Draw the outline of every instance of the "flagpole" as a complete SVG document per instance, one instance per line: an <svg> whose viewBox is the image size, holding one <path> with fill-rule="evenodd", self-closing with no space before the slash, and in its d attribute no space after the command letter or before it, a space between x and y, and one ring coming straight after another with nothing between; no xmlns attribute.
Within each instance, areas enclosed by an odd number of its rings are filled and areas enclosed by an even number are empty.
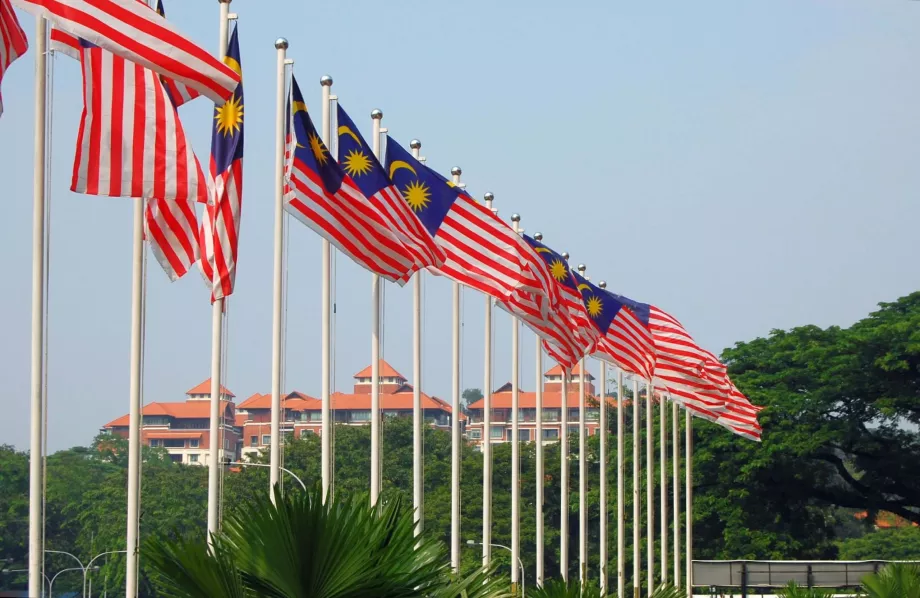
<svg viewBox="0 0 920 598"><path fill-rule="evenodd" d="M618 368L617 377L617 536L617 573L618 581L617 594L618 598L625 598L625 465L624 444L625 428L623 403L624 399L623 372Z"/></svg>
<svg viewBox="0 0 920 598"><path fill-rule="evenodd" d="M330 420L330 405L331 371L330 367L331 351L331 247L329 241L323 237L322 244L321 323L321 400L322 406L321 465L322 490L325 501L331 490L331 477L332 473L331 456L331 446L332 424ZM331 76L326 75L321 78L322 94L322 132L323 142L329 147L331 133L330 102L331 88L333 81Z"/></svg>
<svg viewBox="0 0 920 598"><path fill-rule="evenodd" d="M43 576L42 569L44 553L43 520L43 444L44 440L43 419L43 348L44 332L45 222L46 140L47 104L46 90L47 82L47 20L37 16L35 38L35 121L33 165L33 217L31 357L30 464L29 527L29 596L41 596L43 592Z"/></svg>
<svg viewBox="0 0 920 598"><path fill-rule="evenodd" d="M583 356L579 363L580 374L579 379L579 501L579 579L584 584L587 580L587 484L586 441L586 361ZM585 276L586 266L579 263L578 269L582 276Z"/></svg>
<svg viewBox="0 0 920 598"><path fill-rule="evenodd" d="M685 532L686 536L685 543L686 547L685 551L686 557L685 567L686 585L688 598L692 598L693 592L693 577L692 573L693 553L693 516L692 512L693 500L693 466L692 462L693 448L692 417L690 411L685 410L686 415L685 426L685 483L686 487L685 494Z"/></svg>
<svg viewBox="0 0 920 598"><path fill-rule="evenodd" d="M415 535L421 534L424 525L423 516L424 486L423 451L423 414L421 406L421 299L422 281L423 271L416 272L413 288L413 506L416 518ZM412 139L409 144L414 158L419 159L420 155L421 142L417 139Z"/></svg>
<svg viewBox="0 0 920 598"><path fill-rule="evenodd" d="M660 579L662 584L668 583L668 567L669 563L668 552L668 489L667 452L668 430L667 426L668 418L668 407L663 393L659 400L659 410L660 420L659 424L660 464L660 552L661 556Z"/></svg>
<svg viewBox="0 0 920 598"><path fill-rule="evenodd" d="M520 373L519 352L519 344L520 324L518 318L512 316L512 373L511 377L512 391L512 454L511 483L512 489L511 504L512 516L511 521L512 547L512 573L511 577L512 591L516 597L518 585L522 580L519 579L519 568L513 565L520 559L520 451L519 428L519 377ZM515 213L511 216L513 231L520 235L520 215Z"/></svg>
<svg viewBox="0 0 920 598"><path fill-rule="evenodd" d="M207 512L207 543L212 547L212 535L218 532L219 506L219 482L220 452L222 448L220 441L220 391L222 375L221 371L223 310L224 304L223 298L218 298L212 302L212 338L209 441L208 503ZM220 15L219 32L219 48L218 57L223 61L227 50L230 0L219 0Z"/></svg>
<svg viewBox="0 0 920 598"><path fill-rule="evenodd" d="M607 542L608 529L607 524L607 447L606 443L607 437L606 372L606 363L601 359L600 364L600 376L599 437L600 462L599 469L599 506L600 510L599 517L600 521L599 546L599 585L602 593L607 591L607 563L608 559ZM607 283L600 281L599 288L605 288Z"/></svg>
<svg viewBox="0 0 920 598"><path fill-rule="evenodd" d="M535 430L536 469L535 473L536 501L536 587L543 587L544 570L544 477L543 414L543 389L542 382L543 360L543 349L540 335L535 335L536 353L536 362L535 375L536 379L535 396L536 417ZM543 235L538 232L534 236L535 241L542 242Z"/></svg>
<svg viewBox="0 0 920 598"><path fill-rule="evenodd" d="M654 591L654 566L655 562L654 547L655 525L654 500L654 438L652 397L654 393L654 388L650 381L646 385L646 480L647 487L646 492L647 511L646 516L647 526L646 530L647 552L647 574L648 594L651 595Z"/></svg>
<svg viewBox="0 0 920 598"><path fill-rule="evenodd" d="M674 552L673 556L674 570L674 585L679 588L681 584L680 569L680 482L679 478L680 460L680 429L679 410L677 402L672 401L672 434L673 456L673 477L672 481L673 489L673 532L674 542L673 546Z"/></svg>
<svg viewBox="0 0 920 598"><path fill-rule="evenodd" d="M568 451L568 383L571 373L571 369L563 368L563 378L561 390L560 448L560 575L564 581L568 581L568 560L569 522L568 518L569 502L569 474ZM562 252L562 258L568 262L569 256L568 252Z"/></svg>
<svg viewBox="0 0 920 598"><path fill-rule="evenodd" d="M289 45L285 38L278 38L274 44L277 51L276 108L276 152L274 238L273 283L272 378L270 468L270 497L274 502L274 487L280 482L280 453L278 440L280 428L281 396L282 317L283 221L285 130L286 103L285 98L285 73L286 51Z"/></svg>
<svg viewBox="0 0 920 598"><path fill-rule="evenodd" d="M451 564L454 572L459 572L460 562L460 455L461 451L460 422L460 286L455 280L453 284L453 328L452 405L451 430L452 434L451 501ZM460 176L462 172L460 167L455 166L451 170L454 185L460 186Z"/></svg>
<svg viewBox="0 0 920 598"><path fill-rule="evenodd" d="M482 541L483 554L482 559L484 567L489 567L491 560L492 492L491 402L492 383L492 297L485 295L485 326L483 408L483 428L481 444L483 457L483 518ZM493 212L494 196L490 191L484 194L485 207Z"/></svg>
<svg viewBox="0 0 920 598"><path fill-rule="evenodd" d="M639 386L638 380L634 379L633 384L632 406L633 420L632 450L633 462L633 486L632 490L633 496L633 577L632 581L634 598L639 598L641 590L640 575L640 562L641 558L640 535L641 495L639 470L641 458L641 447L639 439L640 429Z"/></svg>
<svg viewBox="0 0 920 598"><path fill-rule="evenodd" d="M370 498L371 504L375 505L379 499L381 478L380 469L381 462L380 413L380 394L379 371L380 349L380 317L381 303L380 276L372 273L372 306L371 389L371 465ZM373 150L376 157L380 159L380 143L382 111L374 109L371 114L373 129Z"/></svg>

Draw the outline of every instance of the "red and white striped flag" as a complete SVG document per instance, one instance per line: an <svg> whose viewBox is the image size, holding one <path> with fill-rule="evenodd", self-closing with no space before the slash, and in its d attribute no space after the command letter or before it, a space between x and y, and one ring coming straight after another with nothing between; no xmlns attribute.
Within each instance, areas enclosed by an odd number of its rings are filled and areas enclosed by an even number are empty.
<svg viewBox="0 0 920 598"><path fill-rule="evenodd" d="M193 201L167 201L156 199L148 199L145 208L145 236L156 259L169 278L174 281L185 275L199 258L197 238L197 218Z"/></svg>
<svg viewBox="0 0 920 598"><path fill-rule="evenodd" d="M96 195L155 198L166 201L196 201L206 203L210 200L207 181L185 134L174 105L159 77L153 72L81 40L83 76L84 108L79 129L71 189L75 192Z"/></svg>
<svg viewBox="0 0 920 598"><path fill-rule="evenodd" d="M28 45L26 37L10 4L9 0L0 0L0 84L8 67L19 57L27 51ZM2 97L0 94L0 116L3 112Z"/></svg>
<svg viewBox="0 0 920 598"><path fill-rule="evenodd" d="M217 102L222 102L231 96L239 81L238 75L214 57L180 33L165 19L136 0L12 0L15 5L35 15L47 18L54 27L102 48L124 59L188 86Z"/></svg>

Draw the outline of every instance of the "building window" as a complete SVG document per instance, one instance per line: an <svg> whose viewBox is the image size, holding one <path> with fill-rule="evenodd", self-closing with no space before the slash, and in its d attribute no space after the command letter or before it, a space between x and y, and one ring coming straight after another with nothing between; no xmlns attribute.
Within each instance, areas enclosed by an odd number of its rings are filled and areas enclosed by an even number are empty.
<svg viewBox="0 0 920 598"><path fill-rule="evenodd" d="M162 441L164 447L169 448L185 448L185 439L165 439Z"/></svg>
<svg viewBox="0 0 920 598"><path fill-rule="evenodd" d="M199 455L197 454L190 454L189 457L189 462L192 463L197 463L199 459Z"/></svg>
<svg viewBox="0 0 920 598"><path fill-rule="evenodd" d="M151 439L149 442L149 446L152 447L157 447L161 446L161 444L160 439Z"/></svg>
<svg viewBox="0 0 920 598"><path fill-rule="evenodd" d="M573 420L577 420L579 417L579 412L578 408L569 408L568 413L568 418L570 421Z"/></svg>
<svg viewBox="0 0 920 598"><path fill-rule="evenodd" d="M529 422L534 422L536 418L536 408L520 408L519 411L519 415L520 421Z"/></svg>
<svg viewBox="0 0 920 598"><path fill-rule="evenodd" d="M182 455L180 454L171 454L170 457L171 462L176 463L181 463L182 461Z"/></svg>
<svg viewBox="0 0 920 598"><path fill-rule="evenodd" d="M271 436L269 435L262 435L262 445L269 446L271 443Z"/></svg>
<svg viewBox="0 0 920 598"><path fill-rule="evenodd" d="M496 409L492 409L491 417L492 421L502 421L500 422L508 421L508 410L504 409Z"/></svg>
<svg viewBox="0 0 920 598"><path fill-rule="evenodd" d="M482 435L482 431L479 429L470 429L469 432L469 438L472 439L481 439Z"/></svg>
<svg viewBox="0 0 920 598"><path fill-rule="evenodd" d="M143 425L152 426L168 426L170 422L170 418L167 416L143 416Z"/></svg>
<svg viewBox="0 0 920 598"><path fill-rule="evenodd" d="M568 428L568 434L569 436L573 436L578 434L578 429L579 429L577 425L569 425Z"/></svg>
<svg viewBox="0 0 920 598"><path fill-rule="evenodd" d="M542 434L544 439L559 439L559 429L543 429Z"/></svg>
<svg viewBox="0 0 920 598"><path fill-rule="evenodd" d="M354 422L365 422L370 421L371 417L370 410L352 410L350 416L350 420Z"/></svg>
<svg viewBox="0 0 920 598"><path fill-rule="evenodd" d="M316 434L316 430L312 429L303 429L301 432L301 438L305 435L311 434L315 435Z"/></svg>
<svg viewBox="0 0 920 598"><path fill-rule="evenodd" d="M555 422L559 420L560 416L560 409L543 408L543 420L550 422Z"/></svg>
<svg viewBox="0 0 920 598"><path fill-rule="evenodd" d="M522 430L518 430L519 435L519 439L520 441L529 442L531 439L531 431L528 429Z"/></svg>
<svg viewBox="0 0 920 598"><path fill-rule="evenodd" d="M389 410L385 411L383 411L383 417L386 418L394 418L399 417L400 414L399 411Z"/></svg>
<svg viewBox="0 0 920 598"><path fill-rule="evenodd" d="M598 421L600 417L599 412L599 408L587 408L586 411L586 421Z"/></svg>
<svg viewBox="0 0 920 598"><path fill-rule="evenodd" d="M250 437L250 445L253 446L258 446L259 444L258 440L258 436L254 435Z"/></svg>
<svg viewBox="0 0 920 598"><path fill-rule="evenodd" d="M199 439L190 439L189 442L189 448L199 448Z"/></svg>
<svg viewBox="0 0 920 598"><path fill-rule="evenodd" d="M490 435L491 439L500 439L504 438L504 426L491 426Z"/></svg>

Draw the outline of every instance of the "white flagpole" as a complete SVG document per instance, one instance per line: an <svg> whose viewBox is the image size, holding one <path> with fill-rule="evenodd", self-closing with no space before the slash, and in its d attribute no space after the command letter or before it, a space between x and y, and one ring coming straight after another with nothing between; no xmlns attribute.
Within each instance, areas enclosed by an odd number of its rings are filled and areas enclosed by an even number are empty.
<svg viewBox="0 0 920 598"><path fill-rule="evenodd" d="M520 372L519 355L519 340L520 324L518 319L512 316L512 373L511 377L512 391L512 459L511 478L512 494L511 499L512 569L511 581L513 593L516 597L518 585L522 580L519 579L519 569L516 565L520 557L520 452L519 429L519 376ZM519 225L521 215L513 214L511 218L513 229L519 235L522 231Z"/></svg>
<svg viewBox="0 0 920 598"><path fill-rule="evenodd" d="M661 555L660 578L662 584L668 583L668 567L669 563L668 552L668 484L667 457L668 430L667 426L668 418L668 407L663 393L659 400L659 410L660 420L659 424L660 462L660 551Z"/></svg>
<svg viewBox="0 0 920 598"><path fill-rule="evenodd" d="M415 535L421 534L424 525L423 516L424 488L423 449L423 415L421 404L421 291L423 271L416 272L413 288L413 506L416 518ZM418 161L420 152L421 142L417 139L412 139L409 144L413 155Z"/></svg>
<svg viewBox="0 0 920 598"><path fill-rule="evenodd" d="M686 411L685 432L685 482L686 486L685 493L685 530L686 538L685 543L686 547L685 551L686 557L685 567L686 585L688 598L692 598L693 592L692 564L693 560L693 516L692 512L693 498L693 469L692 458L693 450L692 417L689 411Z"/></svg>
<svg viewBox="0 0 920 598"><path fill-rule="evenodd" d="M633 414L633 444L632 448L633 464L633 572L632 582L634 598L639 598L641 589L640 574L641 551L640 540L641 492L639 471L641 459L641 447L639 438L640 430L639 385L638 380L633 379L633 386L632 410Z"/></svg>
<svg viewBox="0 0 920 598"><path fill-rule="evenodd" d="M483 499L482 560L484 568L489 566L491 561L492 491L491 405L492 385L492 297L485 295L485 326L483 408L483 428L481 444L483 457ZM485 205L490 211L494 211L493 206L494 196L490 191L484 194Z"/></svg>
<svg viewBox="0 0 920 598"><path fill-rule="evenodd" d="M567 582L569 577L568 570L569 526L568 514L569 498L569 480L568 443L568 384L571 373L570 369L563 368L563 375L561 399L560 438L560 564L560 577ZM563 252L562 257L568 263L569 256L568 252Z"/></svg>
<svg viewBox="0 0 920 598"><path fill-rule="evenodd" d="M459 572L460 562L460 461L461 447L460 422L460 284L453 281L453 316L452 321L453 327L452 404L451 430L452 434L451 501L451 564L454 572ZM460 176L462 172L460 167L455 166L451 170L454 185L460 186Z"/></svg>
<svg viewBox="0 0 920 598"><path fill-rule="evenodd" d="M280 450L279 441L281 402L282 321L283 216L284 168L286 102L285 93L285 73L286 51L289 45L285 38L278 38L274 44L277 51L276 106L276 141L275 154L276 162L275 187L273 286L272 375L270 470L270 486L269 490L272 501L274 501L273 489L280 480Z"/></svg>
<svg viewBox="0 0 920 598"><path fill-rule="evenodd" d="M605 362L600 360L600 377L599 396L600 400L599 431L600 464L599 469L599 500L600 504L599 523L599 585L603 594L607 591L607 572L608 552L607 547L608 537L607 514L607 423L606 382L607 371ZM606 284L602 282L598 285L605 289Z"/></svg>
<svg viewBox="0 0 920 598"><path fill-rule="evenodd" d="M681 583L680 570L680 482L679 478L680 460L680 438L679 431L680 425L678 403L672 400L672 434L673 456L673 477L672 481L673 489L673 541L674 585L680 587Z"/></svg>
<svg viewBox="0 0 920 598"><path fill-rule="evenodd" d="M35 35L35 118L33 167L33 217L31 357L30 464L29 529L29 596L39 596L43 594L43 576L42 569L44 553L43 520L43 418L43 370L45 246L45 208L47 99L46 95L47 75L47 20L37 16Z"/></svg>
<svg viewBox="0 0 920 598"><path fill-rule="evenodd" d="M221 365L223 329L222 331L224 299L219 297L212 304L212 338L211 371L209 441L208 503L207 514L207 542L211 547L211 538L218 530L219 509L220 455L223 448L220 443L220 390L222 378ZM229 26L229 12L230 0L220 0L219 47L218 57L223 61L227 49Z"/></svg>
<svg viewBox="0 0 920 598"><path fill-rule="evenodd" d="M647 572L648 594L651 595L654 591L654 568L655 560L654 549L655 523L654 500L654 443L653 408L652 399L654 392L654 388L650 381L646 384L646 480L647 486L646 493L647 511L646 515L647 525L646 531L647 549Z"/></svg>
<svg viewBox="0 0 920 598"><path fill-rule="evenodd" d="M584 584L587 580L587 507L586 500L587 496L586 427L586 360L583 356L579 363L580 374L579 379L579 397L578 401L579 409L579 537L579 580ZM586 266L579 263L578 268L582 276L585 276Z"/></svg>
<svg viewBox="0 0 920 598"><path fill-rule="evenodd" d="M380 289L381 283L379 275L372 274L372 327L371 404L371 465L370 498L372 506L377 503L381 489L381 440L379 363L380 357L380 328L381 294ZM375 155L379 160L380 154L380 143L382 111L374 110L371 115L373 122L373 150Z"/></svg>
<svg viewBox="0 0 920 598"><path fill-rule="evenodd" d="M536 471L535 469L536 487L536 587L543 587L544 573L544 480L545 476L544 465L543 424L543 387L542 383L543 361L543 349L540 335L535 335L536 352L535 385L535 405L536 409L535 430ZM533 236L536 241L542 241L543 235L538 232Z"/></svg>
<svg viewBox="0 0 920 598"><path fill-rule="evenodd" d="M330 419L331 360L331 249L329 241L322 238L322 250L321 317L322 321L321 344L321 401L322 405L321 466L322 489L325 501L331 491L331 477L332 473L331 450L332 423ZM329 148L331 133L330 104L331 87L334 81L331 76L326 75L321 78L322 94L322 139Z"/></svg>
<svg viewBox="0 0 920 598"><path fill-rule="evenodd" d="M625 427L623 401L624 397L623 374L622 370L618 368L617 377L617 536L617 571L618 583L617 594L618 598L625 598L625 462L624 447Z"/></svg>

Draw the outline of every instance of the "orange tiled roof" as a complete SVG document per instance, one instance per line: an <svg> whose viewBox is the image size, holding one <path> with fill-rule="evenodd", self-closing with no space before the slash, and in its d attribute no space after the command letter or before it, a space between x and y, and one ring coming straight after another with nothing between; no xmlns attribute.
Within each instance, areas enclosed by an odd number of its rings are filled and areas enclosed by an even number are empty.
<svg viewBox="0 0 920 598"><path fill-rule="evenodd" d="M184 393L187 395L204 394L210 394L211 390L211 377ZM235 395L228 389L221 384L221 394L227 396L235 398Z"/></svg>
<svg viewBox="0 0 920 598"><path fill-rule="evenodd" d="M282 408L302 411L315 404L318 410L320 407L320 400L296 391L287 395L282 402ZM239 405L238 409L250 410L255 409L271 409L271 394L264 394L256 393Z"/></svg>
<svg viewBox="0 0 920 598"><path fill-rule="evenodd" d="M510 409L512 405L512 394L507 392L492 394L492 409ZM560 408L562 403L562 393L543 391L543 408ZM536 392L521 392L519 394L519 408L536 408ZM577 408L579 404L579 393L575 391L569 391L567 399L568 408ZM483 409L483 398L469 405L469 409ZM589 406L593 403L599 402L597 397L587 395ZM608 406L615 406L617 401L608 397Z"/></svg>
<svg viewBox="0 0 920 598"><path fill-rule="evenodd" d="M369 410L371 406L371 395L366 393L358 394L334 393L331 398L331 408L338 410ZM413 394L409 392L401 392L393 394L380 393L380 408L384 410L411 410L413 406ZM423 409L439 409L451 413L451 406L442 400L433 398L421 392L421 404ZM307 408L311 410L319 407L311 407Z"/></svg>
<svg viewBox="0 0 920 598"><path fill-rule="evenodd" d="M204 432L200 431L148 431L143 434L148 438L163 439L188 439L201 438Z"/></svg>
<svg viewBox="0 0 920 598"><path fill-rule="evenodd" d="M557 375L561 376L564 372L562 365L557 365L545 372L544 376ZM580 364L576 363L572 370L572 376L580 376L581 372ZM590 372L586 372L586 379L594 379Z"/></svg>
<svg viewBox="0 0 920 598"><path fill-rule="evenodd" d="M395 377L405 380L407 379L399 373L391 366L386 361L381 359L379 362L379 377ZM369 378L372 374L372 367L371 364L353 376L355 378Z"/></svg>
<svg viewBox="0 0 920 598"><path fill-rule="evenodd" d="M169 416L178 419L210 419L210 401L188 401L179 403L166 403L158 402L150 403L144 406L142 412L143 415L160 415ZM125 415L110 422L103 427L105 428L120 427L129 425L129 415ZM225 401L221 401L221 410L225 411L232 403Z"/></svg>

